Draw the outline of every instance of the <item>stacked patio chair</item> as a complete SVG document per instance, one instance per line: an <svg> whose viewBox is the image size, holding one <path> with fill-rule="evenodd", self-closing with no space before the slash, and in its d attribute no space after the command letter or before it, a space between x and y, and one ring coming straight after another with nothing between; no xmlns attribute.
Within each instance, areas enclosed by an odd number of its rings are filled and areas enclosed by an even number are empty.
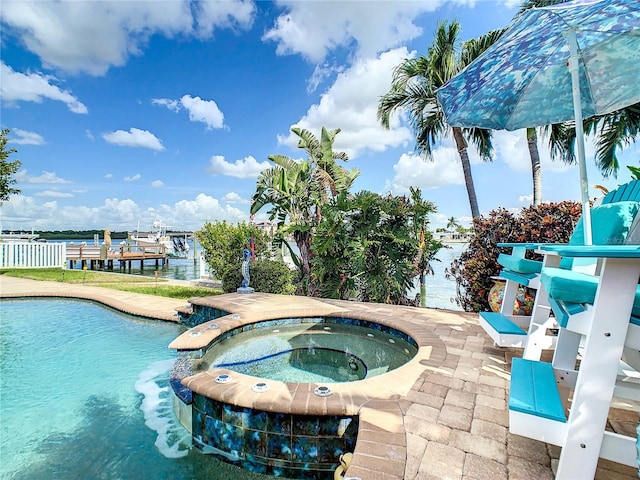
<svg viewBox="0 0 640 480"><path fill-rule="evenodd" d="M556 479L593 478L599 457L637 468L636 438L605 430L609 408L614 397L640 402L640 267L640 182L633 181L608 194L592 211L593 246L580 245L583 238L582 223L578 222L569 245L516 245L511 256L502 255L500 262L505 268L500 275L508 280L501 313L481 313L481 323L497 344L524 347L523 358L512 358L509 400L509 428L511 433L557 445L562 448ZM521 334L498 332L501 323L519 321L505 311L512 306L517 287L522 284L537 288L532 314ZM534 248L545 255L538 264L524 258L525 248ZM554 348L553 359L550 363L539 361L543 348ZM547 336L548 328L555 328L557 335Z"/></svg>
<svg viewBox="0 0 640 480"><path fill-rule="evenodd" d="M625 360L637 369L640 346L640 244L596 246L541 246L543 250L562 255L604 258L596 276L555 267L542 267L539 291L545 291L557 320L559 331L552 362L544 362L534 359L516 358L512 359L509 401L509 428L511 433L543 441L562 447L556 479L593 478L599 457L637 468L636 436L628 436L606 430L607 418L613 397L640 402L640 375L622 361ZM627 238L638 234L633 232Z"/></svg>
<svg viewBox="0 0 640 480"><path fill-rule="evenodd" d="M502 304L500 312L480 312L479 324L498 346L524 348L523 357L527 359L538 360L543 350L554 348L557 338L553 332L558 330L557 316L552 315L552 306L545 289L540 287L541 271L545 268L557 267L569 275L585 275L595 273L598 262L593 258L560 258L554 255L546 255L541 262L525 258L526 251L539 249L542 244L536 243L521 244L513 243L502 243L497 246L513 248L511 254L500 254L498 261L503 268L499 276L506 280ZM611 245L624 243L632 230L640 231L640 186L640 181L632 181L605 195L591 210L593 236L592 240L594 245ZM512 310L516 296L521 285L537 291L531 316L514 315ZM580 219L571 237L569 245L582 245L584 238L582 219ZM639 243L634 236L634 243Z"/></svg>

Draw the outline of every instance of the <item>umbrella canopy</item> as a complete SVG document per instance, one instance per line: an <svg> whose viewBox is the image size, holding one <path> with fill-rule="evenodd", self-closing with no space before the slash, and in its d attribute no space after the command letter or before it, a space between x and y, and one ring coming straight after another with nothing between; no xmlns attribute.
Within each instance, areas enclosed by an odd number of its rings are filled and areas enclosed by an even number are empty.
<svg viewBox="0 0 640 480"><path fill-rule="evenodd" d="M500 39L460 73L447 82L437 93L448 124L454 126L512 130L576 120L576 134L585 228L585 244L591 241L588 189L584 151L582 120L591 116L610 113L640 101L640 0L579 0L567 3L524 11L513 23Z"/></svg>

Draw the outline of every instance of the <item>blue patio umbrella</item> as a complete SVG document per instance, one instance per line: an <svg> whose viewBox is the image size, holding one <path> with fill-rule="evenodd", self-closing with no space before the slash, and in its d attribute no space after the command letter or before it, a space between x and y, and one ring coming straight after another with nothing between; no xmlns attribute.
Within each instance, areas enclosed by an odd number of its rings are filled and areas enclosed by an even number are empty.
<svg viewBox="0 0 640 480"><path fill-rule="evenodd" d="M579 0L552 6L527 10L517 17L502 37L479 57L439 89L437 96L449 125L454 126L513 130L575 120L577 154L580 173L585 239L585 244L591 244L591 227L582 120L591 116L610 113L640 101L640 0Z"/></svg>

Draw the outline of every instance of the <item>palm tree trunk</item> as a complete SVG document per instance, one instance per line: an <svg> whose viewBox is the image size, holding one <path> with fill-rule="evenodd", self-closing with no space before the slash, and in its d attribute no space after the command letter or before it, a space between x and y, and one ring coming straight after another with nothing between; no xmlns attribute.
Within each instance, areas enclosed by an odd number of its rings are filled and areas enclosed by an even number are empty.
<svg viewBox="0 0 640 480"><path fill-rule="evenodd" d="M541 168L539 153L537 146L537 133L535 128L529 127L531 128L527 128L527 142L530 155L532 171L533 191L533 206L538 207L541 202L542 189Z"/></svg>
<svg viewBox="0 0 640 480"><path fill-rule="evenodd" d="M308 232L294 232L294 239L298 248L300 252L300 269L301 279L309 278L310 274L310 261L311 253L310 244L311 238Z"/></svg>
<svg viewBox="0 0 640 480"><path fill-rule="evenodd" d="M461 161L463 170L464 178L469 200L472 215L473 219L481 217L480 216L471 170L467 149L467 143L462 134L462 131L460 127L453 127L453 134Z"/></svg>

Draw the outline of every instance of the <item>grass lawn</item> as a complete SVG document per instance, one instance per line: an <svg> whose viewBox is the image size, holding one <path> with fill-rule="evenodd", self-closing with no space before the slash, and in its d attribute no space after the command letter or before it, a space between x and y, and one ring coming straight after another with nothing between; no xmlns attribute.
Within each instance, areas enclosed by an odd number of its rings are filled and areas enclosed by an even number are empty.
<svg viewBox="0 0 640 480"><path fill-rule="evenodd" d="M185 300L194 297L200 297L221 294L222 290L203 287L170 284L166 279L155 279L141 276L85 270L69 270L58 268L48 268L46 269L0 269L0 275L39 280L53 281L76 284L83 284L138 293L142 293Z"/></svg>

